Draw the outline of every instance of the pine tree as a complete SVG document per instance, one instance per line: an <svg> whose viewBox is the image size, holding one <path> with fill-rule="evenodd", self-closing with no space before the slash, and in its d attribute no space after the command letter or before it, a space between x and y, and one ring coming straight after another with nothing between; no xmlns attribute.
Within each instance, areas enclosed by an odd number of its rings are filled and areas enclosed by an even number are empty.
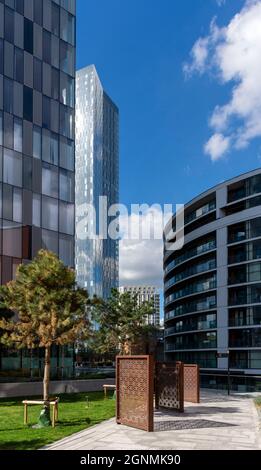
<svg viewBox="0 0 261 470"><path fill-rule="evenodd" d="M77 340L86 339L90 333L90 327L88 319L88 312L91 302L86 291L76 286L75 272L63 264L54 253L41 250L31 263L20 265L17 270L16 279L0 287L0 308L7 309L13 312L12 318L1 318L0 327L3 331L1 341L4 345L30 349L45 348L45 361L43 387L43 398L49 413L50 359L52 346L60 346L72 344Z"/></svg>
<svg viewBox="0 0 261 470"><path fill-rule="evenodd" d="M155 334L156 330L154 326L148 324L148 317L152 315L154 310L152 302L146 301L138 305L138 296L127 292L121 293L116 289L112 289L111 296L108 300L101 300L97 302L94 308L94 316L99 327L94 337L93 347L102 354L107 353L119 352L121 354L137 353L142 343L143 350L148 349L148 344Z"/></svg>

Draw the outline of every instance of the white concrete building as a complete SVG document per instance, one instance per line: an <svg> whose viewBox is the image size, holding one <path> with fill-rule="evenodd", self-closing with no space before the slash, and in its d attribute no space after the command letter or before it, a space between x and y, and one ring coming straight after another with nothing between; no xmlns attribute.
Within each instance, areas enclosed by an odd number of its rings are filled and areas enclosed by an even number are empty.
<svg viewBox="0 0 261 470"><path fill-rule="evenodd" d="M119 289L121 293L128 292L134 295L138 294L138 303L139 305L144 302L153 300L154 304L154 312L148 320L148 323L158 326L160 325L160 295L159 291L156 287L152 286L121 286Z"/></svg>

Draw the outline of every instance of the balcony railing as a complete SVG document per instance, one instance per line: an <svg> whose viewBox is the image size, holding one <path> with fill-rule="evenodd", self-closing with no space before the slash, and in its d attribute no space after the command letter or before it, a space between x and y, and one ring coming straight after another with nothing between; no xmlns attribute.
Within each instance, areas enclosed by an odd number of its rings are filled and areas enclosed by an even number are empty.
<svg viewBox="0 0 261 470"><path fill-rule="evenodd" d="M185 221L184 219L185 225L203 216L216 209L216 201L214 200L210 202L191 212L185 216Z"/></svg>
<svg viewBox="0 0 261 470"><path fill-rule="evenodd" d="M174 276L170 280L165 283L165 289L166 289L187 278L195 275L198 274L212 270L216 268L216 260L210 260L204 263L198 264L189 268Z"/></svg>
<svg viewBox="0 0 261 470"><path fill-rule="evenodd" d="M165 273L166 274L170 271L175 267L184 262L194 257L212 250L216 248L216 244L215 239L204 244L187 251L187 252L182 255L178 257L165 267Z"/></svg>
<svg viewBox="0 0 261 470"><path fill-rule="evenodd" d="M216 289L216 285L217 285L215 280L210 280L212 281L205 281L204 283L200 284L193 284L187 288L183 289L180 290L172 294L166 298L165 305L167 305L172 302L181 298L184 297L194 294L200 293L214 289Z"/></svg>
<svg viewBox="0 0 261 470"><path fill-rule="evenodd" d="M176 352L174 351L187 350L208 349L214 349L218 346L216 341L205 341L203 342L192 343L180 344L166 344L165 346L165 350L169 352L169 351Z"/></svg>
<svg viewBox="0 0 261 470"><path fill-rule="evenodd" d="M217 325L216 321L207 321L203 322L200 322L196 324L186 324L181 327L176 327L178 326L167 328L165 331L165 337L173 334L177 334L179 333L196 331L207 330L216 329Z"/></svg>
<svg viewBox="0 0 261 470"><path fill-rule="evenodd" d="M170 311L165 314L165 319L168 320L188 313L204 311L216 308L216 296L215 298L214 296L209 298L209 300L206 299L202 301L202 300L198 302L191 302L187 304L181 305Z"/></svg>

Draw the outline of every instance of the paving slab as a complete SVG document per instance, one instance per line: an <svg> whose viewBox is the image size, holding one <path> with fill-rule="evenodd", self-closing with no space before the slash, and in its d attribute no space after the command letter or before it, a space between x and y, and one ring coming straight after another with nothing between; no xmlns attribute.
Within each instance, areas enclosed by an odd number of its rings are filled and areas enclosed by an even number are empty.
<svg viewBox="0 0 261 470"><path fill-rule="evenodd" d="M251 395L233 394L229 396L224 392L208 390L203 390L201 394L201 404L185 403L185 410L183 414L170 411L156 411L154 417L154 433L149 433L121 425L117 425L114 418L80 432L45 447L41 450L240 450L261 450L260 420Z"/></svg>

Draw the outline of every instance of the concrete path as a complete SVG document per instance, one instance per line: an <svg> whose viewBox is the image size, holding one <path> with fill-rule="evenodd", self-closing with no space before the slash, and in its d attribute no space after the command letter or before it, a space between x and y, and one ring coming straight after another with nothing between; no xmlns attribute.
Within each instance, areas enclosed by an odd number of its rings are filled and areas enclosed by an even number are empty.
<svg viewBox="0 0 261 470"><path fill-rule="evenodd" d="M236 394L229 397L222 392L204 390L201 396L201 403L197 405L185 403L185 414L159 411L155 413L155 432L149 433L132 428L116 424L114 418L86 430L82 431L46 447L43 449L56 450L188 450L248 450L261 449L260 432L260 423L257 411L254 405L252 397Z"/></svg>

